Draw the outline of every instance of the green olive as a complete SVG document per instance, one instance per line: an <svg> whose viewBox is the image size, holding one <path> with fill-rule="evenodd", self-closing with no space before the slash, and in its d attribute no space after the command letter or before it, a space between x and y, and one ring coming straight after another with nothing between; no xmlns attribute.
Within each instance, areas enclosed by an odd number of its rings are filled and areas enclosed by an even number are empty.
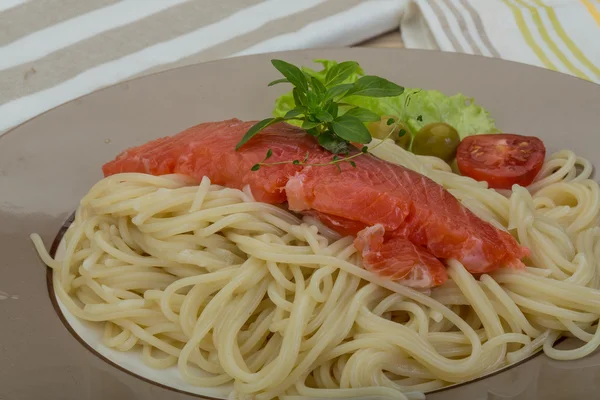
<svg viewBox="0 0 600 400"><path fill-rule="evenodd" d="M383 139L389 136L399 146L407 150L410 147L411 139L410 131L406 125L402 121L398 121L398 117L386 115L383 115L380 120L369 123L367 127L372 137L380 139ZM395 122L390 125L387 124L391 118ZM389 133L393 128L393 133Z"/></svg>
<svg viewBox="0 0 600 400"><path fill-rule="evenodd" d="M457 148L460 142L460 138L458 132L451 126L445 123L430 123L420 129L415 136L412 146L412 152L418 155L434 156L442 159L448 162L452 160L455 156Z"/></svg>
<svg viewBox="0 0 600 400"><path fill-rule="evenodd" d="M370 122L367 127L372 137L379 139L385 139L389 134L392 126L388 125L388 121L391 119L396 123L398 119L397 117L387 115L383 115L379 121Z"/></svg>

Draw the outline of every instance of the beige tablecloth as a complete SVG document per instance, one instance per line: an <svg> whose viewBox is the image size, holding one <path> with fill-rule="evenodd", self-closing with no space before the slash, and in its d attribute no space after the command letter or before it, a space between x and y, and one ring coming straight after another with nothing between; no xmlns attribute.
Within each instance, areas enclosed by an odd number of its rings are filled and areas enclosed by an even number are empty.
<svg viewBox="0 0 600 400"><path fill-rule="evenodd" d="M356 44L398 27L406 0L98 0L0 0L0 134L11 127L53 107L105 86L133 77L183 65L239 55L273 51L320 47L338 47Z"/></svg>

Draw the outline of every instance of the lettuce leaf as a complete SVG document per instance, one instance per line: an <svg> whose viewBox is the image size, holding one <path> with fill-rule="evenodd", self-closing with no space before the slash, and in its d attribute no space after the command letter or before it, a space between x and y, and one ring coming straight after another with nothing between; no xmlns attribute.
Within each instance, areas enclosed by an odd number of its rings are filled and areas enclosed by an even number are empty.
<svg viewBox="0 0 600 400"><path fill-rule="evenodd" d="M409 126L413 134L427 124L435 122L444 122L454 127L458 132L461 138L471 135L497 132L494 121L487 110L475 103L473 99L467 97L460 93L452 96L448 96L436 90L406 89L402 95L390 98L369 98L351 97L344 100L349 103L366 108L380 115L396 115Z"/></svg>
<svg viewBox="0 0 600 400"><path fill-rule="evenodd" d="M458 131L461 138L471 135L498 132L494 121L487 110L475 103L473 99L459 93L452 96L448 96L436 90L412 89L407 88L403 94L395 97L377 98L354 96L347 97L343 101L347 103L362 107L381 115L390 115L397 116L408 125L413 135L426 124L434 122L445 122L452 126ZM280 118L295 106L291 91L281 96L276 100L273 115ZM303 71L308 75L316 78L323 82L326 74L337 62L330 60L314 60L324 67L320 72L302 66ZM352 83L365 73L360 70L342 83Z"/></svg>

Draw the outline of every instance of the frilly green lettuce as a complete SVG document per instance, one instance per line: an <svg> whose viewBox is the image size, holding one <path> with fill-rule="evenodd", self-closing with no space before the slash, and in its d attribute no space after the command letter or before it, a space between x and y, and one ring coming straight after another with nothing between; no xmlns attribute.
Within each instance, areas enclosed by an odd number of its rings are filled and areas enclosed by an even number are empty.
<svg viewBox="0 0 600 400"><path fill-rule="evenodd" d="M444 122L454 127L458 132L461 138L471 135L498 132L488 111L481 106L476 104L472 98L459 94L448 96L437 90L409 89L407 87L401 96L377 98L353 96L345 98L344 102L365 108L380 115L390 115L397 116L408 125L413 135L426 124L434 122ZM276 100L273 115L280 118L295 106L291 91L281 96ZM338 62L330 60L314 60L324 66L320 72L304 67L302 68L305 73L318 79L323 82L327 71ZM365 72L360 70L348 78L344 83L351 83L357 80Z"/></svg>

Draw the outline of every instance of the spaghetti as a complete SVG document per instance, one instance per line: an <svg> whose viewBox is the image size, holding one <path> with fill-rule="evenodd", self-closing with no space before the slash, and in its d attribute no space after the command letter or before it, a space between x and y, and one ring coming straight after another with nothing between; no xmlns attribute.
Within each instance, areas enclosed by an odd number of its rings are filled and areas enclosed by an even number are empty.
<svg viewBox="0 0 600 400"><path fill-rule="evenodd" d="M153 176L141 174L117 174L99 181L82 200L74 221L64 236L62 256L52 259L37 234L31 236L44 262L53 269L54 291L71 313L81 319L104 323L104 344L121 352L139 348L145 363L155 368L177 367L185 380L193 385L213 387L233 382L233 397L264 399L292 396L343 398L374 396L386 398L422 398L422 393L454 383L470 380L527 357L541 348L551 358L569 360L586 356L600 346L600 226L600 187L591 179L592 165L569 151L561 151L549 157L535 182L528 188L515 186L509 194L487 189L486 184L454 174L446 163L436 158L415 156L390 142L372 149L377 157L412 169L438 182L481 218L511 233L532 252L527 270L500 269L476 279L456 260L447 261L450 280L426 294L385 279L362 268L351 237L342 237L309 219L302 220L279 207L254 201L250 192L212 185L206 176L199 185L180 175ZM573 350L558 350L553 343L562 336L575 336L585 344Z"/></svg>

